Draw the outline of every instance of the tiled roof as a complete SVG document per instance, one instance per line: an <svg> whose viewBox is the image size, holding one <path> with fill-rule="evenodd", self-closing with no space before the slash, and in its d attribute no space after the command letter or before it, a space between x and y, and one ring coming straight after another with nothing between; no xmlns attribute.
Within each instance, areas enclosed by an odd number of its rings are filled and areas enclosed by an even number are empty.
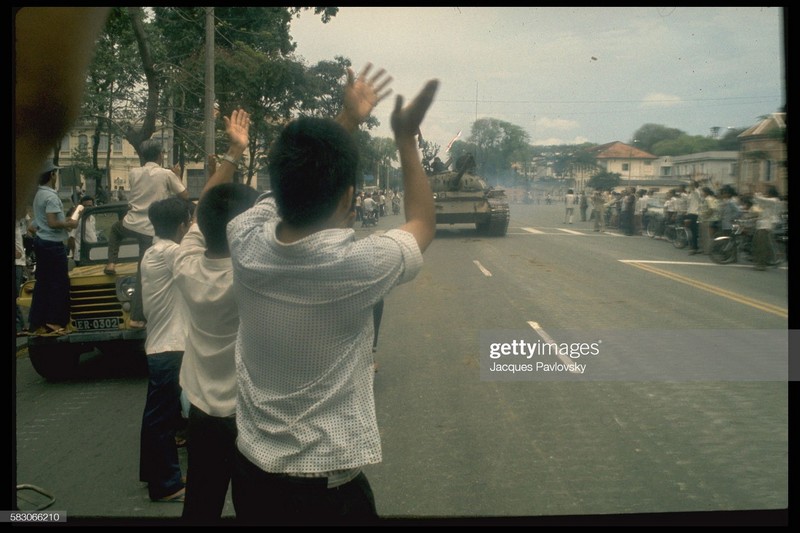
<svg viewBox="0 0 800 533"><path fill-rule="evenodd" d="M783 130L786 126L785 121L786 113L772 113L762 121L746 130L737 136L740 138L745 137L764 135L775 129L779 129Z"/></svg>
<svg viewBox="0 0 800 533"><path fill-rule="evenodd" d="M596 159L657 159L657 156L635 147L618 141L608 143L594 147L589 151L595 154Z"/></svg>

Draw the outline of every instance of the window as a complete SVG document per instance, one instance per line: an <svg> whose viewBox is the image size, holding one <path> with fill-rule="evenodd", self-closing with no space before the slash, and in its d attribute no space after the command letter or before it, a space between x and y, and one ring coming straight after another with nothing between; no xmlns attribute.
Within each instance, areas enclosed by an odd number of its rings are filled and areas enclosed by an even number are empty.
<svg viewBox="0 0 800 533"><path fill-rule="evenodd" d="M62 138L60 148L60 152L64 152L69 153L70 147L70 138L69 134Z"/></svg>
<svg viewBox="0 0 800 533"><path fill-rule="evenodd" d="M113 139L113 151L121 154L123 149L122 144L122 138L118 136L114 136Z"/></svg>
<svg viewBox="0 0 800 533"><path fill-rule="evenodd" d="M622 163L622 171L630 171L630 164L628 163Z"/></svg>
<svg viewBox="0 0 800 533"><path fill-rule="evenodd" d="M102 134L101 133L98 147L98 151L101 152L107 152L108 150L108 135Z"/></svg>
<svg viewBox="0 0 800 533"><path fill-rule="evenodd" d="M79 140L78 145L79 150L85 151L88 150L88 137L84 134L80 134L78 137Z"/></svg>

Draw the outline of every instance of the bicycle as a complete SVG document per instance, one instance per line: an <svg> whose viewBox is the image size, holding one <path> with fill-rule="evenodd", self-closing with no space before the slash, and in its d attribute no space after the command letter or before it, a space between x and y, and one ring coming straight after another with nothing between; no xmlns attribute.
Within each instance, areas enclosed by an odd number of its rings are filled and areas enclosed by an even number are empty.
<svg viewBox="0 0 800 533"><path fill-rule="evenodd" d="M676 248L681 249L686 248L691 240L691 231L688 226L688 221L685 220L680 222L675 222L665 223L663 236Z"/></svg>
<svg viewBox="0 0 800 533"><path fill-rule="evenodd" d="M715 237L710 253L710 257L713 262L720 264L738 263L740 256L752 262L753 246L753 237L755 233L755 219L736 219L732 225L731 234ZM769 242L771 248L770 259L766 262L770 266L778 266L786 260L786 249L788 245L788 233L786 225L781 225L772 232Z"/></svg>

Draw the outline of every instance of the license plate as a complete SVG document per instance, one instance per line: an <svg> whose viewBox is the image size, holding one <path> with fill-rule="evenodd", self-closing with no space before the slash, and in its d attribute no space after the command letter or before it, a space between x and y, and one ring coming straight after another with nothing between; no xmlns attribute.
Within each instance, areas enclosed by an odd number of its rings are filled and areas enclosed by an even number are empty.
<svg viewBox="0 0 800 533"><path fill-rule="evenodd" d="M80 331L95 330L118 329L121 323L119 317L111 317L109 318L79 319L74 321L76 328Z"/></svg>

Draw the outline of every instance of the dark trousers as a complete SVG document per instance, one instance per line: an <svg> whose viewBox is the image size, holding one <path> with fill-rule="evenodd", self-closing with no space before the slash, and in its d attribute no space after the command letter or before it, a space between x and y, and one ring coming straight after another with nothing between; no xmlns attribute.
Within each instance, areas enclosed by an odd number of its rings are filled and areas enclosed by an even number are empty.
<svg viewBox="0 0 800 533"><path fill-rule="evenodd" d="M378 522L373 493L364 472L346 484L333 488L327 488L327 478L302 478L264 472L237 451L232 486L232 494L237 520L243 524L263 525L282 524L294 525L299 524L337 525L348 524L373 524Z"/></svg>
<svg viewBox="0 0 800 533"><path fill-rule="evenodd" d="M182 517L206 526L210 522L220 520L232 475L234 458L237 451L236 444L237 434L235 416L225 417L210 416L195 406L191 404L188 420L187 446L188 456L186 493Z"/></svg>
<svg viewBox="0 0 800 533"><path fill-rule="evenodd" d="M689 246L690 250L697 251L698 249L698 239L699 235L698 214L690 214L688 212L685 216L685 220L688 220L688 228L691 232Z"/></svg>
<svg viewBox="0 0 800 533"><path fill-rule="evenodd" d="M48 324L64 326L69 325L70 310L69 281L67 252L64 243L59 241L49 241L36 237L33 244L37 262L36 266L35 283L29 317L31 331Z"/></svg>
<svg viewBox="0 0 800 533"><path fill-rule="evenodd" d="M145 252L152 244L153 240L152 236L142 234L125 227L120 219L112 225L109 233L108 248L108 263L117 263L119 251L122 241L126 238L133 238L137 240L139 252L137 267L136 290L131 305L130 319L136 321L145 321L142 300L141 267L142 258Z"/></svg>
<svg viewBox="0 0 800 533"><path fill-rule="evenodd" d="M149 377L146 402L143 414L140 443L140 480L148 484L149 495L151 499L159 499L174 493L181 489L184 485L181 479L181 471L175 439L175 432L182 422L181 417L179 374L183 352L164 352L157 354L148 354L147 359Z"/></svg>
<svg viewBox="0 0 800 533"><path fill-rule="evenodd" d="M763 268L770 264L774 260L775 256L774 244L771 229L757 229L753 235L752 246L752 259L756 266Z"/></svg>

